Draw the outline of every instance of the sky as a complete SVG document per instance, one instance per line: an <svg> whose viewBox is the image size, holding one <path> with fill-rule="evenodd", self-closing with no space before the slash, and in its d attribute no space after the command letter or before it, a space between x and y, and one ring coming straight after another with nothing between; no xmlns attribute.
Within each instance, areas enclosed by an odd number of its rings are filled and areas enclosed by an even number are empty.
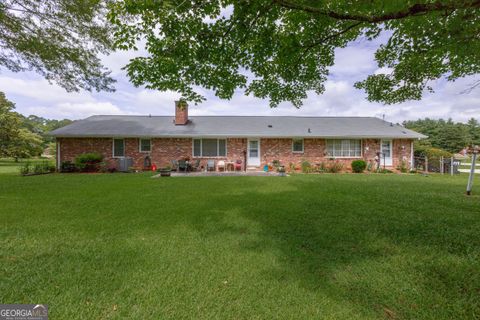
<svg viewBox="0 0 480 320"><path fill-rule="evenodd" d="M322 95L310 94L299 110L289 103L283 103L276 108L270 108L268 101L245 95L242 91L238 91L231 100L222 100L216 97L212 91L199 90L208 99L199 105L189 104L189 115L268 115L321 116L375 116L395 123L422 118L451 118L455 121L464 122L473 117L480 120L480 88L468 93L461 93L480 76L463 78L453 82L439 80L432 84L436 92L425 94L421 101L409 101L401 104L389 105L368 102L364 92L353 87L355 82L366 78L369 74L381 72L374 59L374 54L380 43L358 40L346 47L336 51L335 65L331 67L325 91ZM122 69L132 57L144 54L143 52L116 52L102 58L103 62L112 72L112 76L117 80L116 91L112 93L83 91L78 93L70 93L55 84L50 84L40 76L31 72L13 73L0 68L0 91L6 92L7 98L16 104L16 110L25 115L32 114L52 119L81 119L95 114L174 115L174 101L181 96L174 92L161 92L133 86Z"/></svg>

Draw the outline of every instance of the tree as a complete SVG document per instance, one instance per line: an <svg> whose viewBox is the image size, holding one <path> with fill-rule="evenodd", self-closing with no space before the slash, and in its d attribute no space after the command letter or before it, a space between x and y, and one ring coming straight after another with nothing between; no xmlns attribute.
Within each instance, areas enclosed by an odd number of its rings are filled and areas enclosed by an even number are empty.
<svg viewBox="0 0 480 320"><path fill-rule="evenodd" d="M101 53L106 54L111 50L112 45L110 29L106 21L107 2L98 0L84 0L80 1L64 0L50 0L46 1L30 0L1 0L0 5L0 66L15 72L30 70L37 72L50 81L54 81L68 91L78 91L79 89L112 91L114 81L109 75L109 71L104 68L98 56Z"/></svg>
<svg viewBox="0 0 480 320"><path fill-rule="evenodd" d="M471 138L469 135L467 128L464 124L455 124L449 119L445 124L439 131L438 137L438 141L439 145L441 145L443 149L448 151L452 153L456 153L471 144Z"/></svg>
<svg viewBox="0 0 480 320"><path fill-rule="evenodd" d="M407 128L420 132L428 136L428 139L417 141L415 143L418 148L432 147L446 150L452 153L457 153L465 147L470 145L476 141L480 135L480 128L476 119L470 119L467 124L459 122L455 124L450 118L446 121L442 119L437 120L426 118L413 121L406 121L402 124Z"/></svg>
<svg viewBox="0 0 480 320"><path fill-rule="evenodd" d="M23 157L39 156L42 151L42 138L38 135L22 127L22 119L20 115L14 111L15 105L5 97L4 93L0 91L0 157L12 157L16 159Z"/></svg>
<svg viewBox="0 0 480 320"><path fill-rule="evenodd" d="M21 115L22 121L22 127L28 130L41 136L42 140L42 146L45 148L52 142L54 141L54 138L47 133L61 127L65 126L71 123L73 121L68 119L58 120L52 119L48 119L34 115L30 115L27 117Z"/></svg>
<svg viewBox="0 0 480 320"><path fill-rule="evenodd" d="M474 118L470 118L468 122L467 121L468 131L471 137L472 143L475 145L480 145L480 125L478 121Z"/></svg>
<svg viewBox="0 0 480 320"><path fill-rule="evenodd" d="M10 148L10 156L14 158L17 162L19 158L28 158L41 155L43 151L42 143L43 143L42 137L37 134L30 131L24 128L20 128L18 131L18 135L14 141Z"/></svg>
<svg viewBox="0 0 480 320"><path fill-rule="evenodd" d="M10 101L6 98L4 93L0 91L0 157L8 157L12 156L12 146L19 133L18 133L20 126L21 122L20 118L17 113L13 112L15 105Z"/></svg>
<svg viewBox="0 0 480 320"><path fill-rule="evenodd" d="M345 47L349 42L361 38L371 40L381 35L388 40L376 50L375 60L388 72L369 76L363 81L356 83L356 87L366 90L369 101L378 101L390 104L412 99L421 99L424 90L433 90L428 85L429 81L445 77L450 81L480 72L480 44L478 32L480 28L480 0L360 1L261 0L143 1L124 0L116 2L111 9L108 20L115 26L115 43L117 48L124 50L135 49L139 40L144 40L148 54L131 60L125 69L134 85L161 90L172 90L180 92L186 100L198 102L205 98L194 89L198 86L214 90L217 96L226 99L231 98L235 89L240 88L257 97L270 99L272 108L283 101L289 101L299 108L308 91L323 93L329 67L333 65L335 49Z"/></svg>

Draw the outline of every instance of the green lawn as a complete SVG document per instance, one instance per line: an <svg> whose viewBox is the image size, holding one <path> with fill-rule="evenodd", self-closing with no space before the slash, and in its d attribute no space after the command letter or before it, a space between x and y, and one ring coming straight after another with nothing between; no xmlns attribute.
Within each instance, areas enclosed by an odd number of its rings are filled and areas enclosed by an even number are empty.
<svg viewBox="0 0 480 320"><path fill-rule="evenodd" d="M215 177L150 179L148 174L56 174L28 177L0 173L0 303L43 303L49 306L51 319L408 319L471 319L480 317L480 196L464 196L466 177L391 175L300 175L289 177ZM480 181L476 181L474 192L480 194Z"/></svg>

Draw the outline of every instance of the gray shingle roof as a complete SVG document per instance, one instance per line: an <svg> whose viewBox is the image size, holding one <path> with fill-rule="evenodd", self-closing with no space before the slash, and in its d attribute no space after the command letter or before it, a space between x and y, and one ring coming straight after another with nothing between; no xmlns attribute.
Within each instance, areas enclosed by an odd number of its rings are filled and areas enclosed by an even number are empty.
<svg viewBox="0 0 480 320"><path fill-rule="evenodd" d="M426 136L400 126L372 117L302 117L280 116L191 116L188 124L178 126L174 125L172 116L133 116L111 115L98 115L74 122L71 124L51 132L51 136L63 137L211 137L308 137L341 138L345 137L358 138L412 138L416 139L426 138Z"/></svg>

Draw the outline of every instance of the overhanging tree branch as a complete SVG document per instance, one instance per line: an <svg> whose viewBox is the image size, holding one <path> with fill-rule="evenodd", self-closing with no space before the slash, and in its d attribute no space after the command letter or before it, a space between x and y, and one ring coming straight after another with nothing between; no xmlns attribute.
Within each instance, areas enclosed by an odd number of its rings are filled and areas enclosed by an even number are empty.
<svg viewBox="0 0 480 320"><path fill-rule="evenodd" d="M480 8L480 0L468 1L456 1L449 3L436 2L432 3L424 3L422 4L418 3L399 11L376 15L365 15L359 14L341 13L330 10L327 10L285 0L273 0L273 3L285 8L294 10L298 10L317 15L327 16L339 20L349 20L373 23L377 23L420 15L431 12L442 12L448 10L469 9Z"/></svg>

